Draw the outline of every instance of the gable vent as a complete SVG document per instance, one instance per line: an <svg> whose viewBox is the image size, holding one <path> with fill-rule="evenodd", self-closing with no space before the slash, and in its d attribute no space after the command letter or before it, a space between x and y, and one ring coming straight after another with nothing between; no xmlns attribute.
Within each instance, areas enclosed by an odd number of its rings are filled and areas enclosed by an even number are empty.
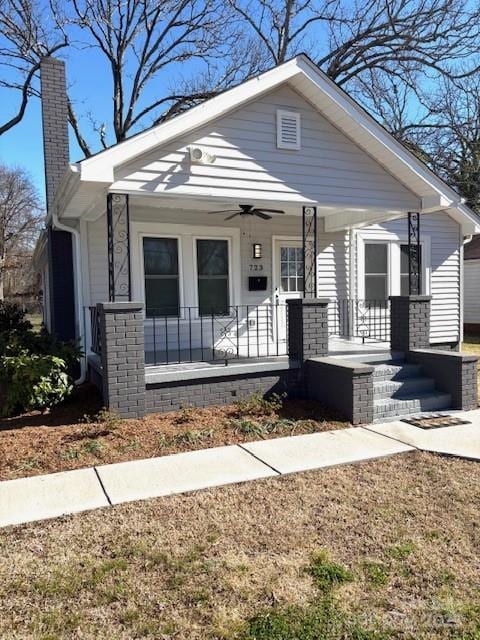
<svg viewBox="0 0 480 640"><path fill-rule="evenodd" d="M300 149L300 114L297 112L282 110L277 110L277 148L282 149L291 149L296 150Z"/></svg>

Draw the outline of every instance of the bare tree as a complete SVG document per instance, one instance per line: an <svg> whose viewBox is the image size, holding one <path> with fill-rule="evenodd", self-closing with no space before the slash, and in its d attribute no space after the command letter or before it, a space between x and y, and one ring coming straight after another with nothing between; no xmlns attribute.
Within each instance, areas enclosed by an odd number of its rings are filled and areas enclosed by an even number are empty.
<svg viewBox="0 0 480 640"><path fill-rule="evenodd" d="M22 120L30 97L38 94L38 89L36 84L41 61L43 57L52 55L67 46L67 38L61 27L61 22L54 4L50 4L48 12L35 0L0 0L0 88L11 89L19 95L13 114L0 121L0 135L11 129Z"/></svg>
<svg viewBox="0 0 480 640"><path fill-rule="evenodd" d="M116 142L122 141L134 130L147 122L155 124L162 120L167 112L171 115L210 97L217 91L251 72L251 58L232 55L226 65L223 61L233 43L228 13L223 2L219 0L73 0L74 22L80 29L80 37L89 46L95 47L107 62L112 83L113 113L113 134ZM181 80L181 71L187 62L205 65L202 73L197 69L195 83ZM81 136L80 129L72 109L70 120L84 153L91 153ZM102 147L107 145L106 123L95 123ZM177 81L166 86L166 75L176 72ZM155 85L155 94L146 101L145 96L150 90L153 81ZM214 73L215 63L220 63L221 73Z"/></svg>
<svg viewBox="0 0 480 640"><path fill-rule="evenodd" d="M412 125L412 131L430 166L464 197L468 205L480 213L480 79L478 75L457 81L444 81L438 91L431 98L429 103L430 115L427 122L417 128Z"/></svg>
<svg viewBox="0 0 480 640"><path fill-rule="evenodd" d="M4 284L7 271L16 267L18 256L25 256L31 251L39 231L43 218L38 193L26 172L19 168L10 168L4 165L0 165L0 301L4 296Z"/></svg>

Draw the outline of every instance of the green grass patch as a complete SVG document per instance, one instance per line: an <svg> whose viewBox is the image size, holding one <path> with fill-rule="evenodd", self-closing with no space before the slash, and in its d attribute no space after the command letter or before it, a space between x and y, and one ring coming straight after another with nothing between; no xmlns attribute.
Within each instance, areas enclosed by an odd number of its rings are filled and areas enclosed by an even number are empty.
<svg viewBox="0 0 480 640"><path fill-rule="evenodd" d="M378 587L384 586L388 583L390 571L388 566L381 562L365 561L363 564L363 571L368 582L370 584L373 586Z"/></svg>
<svg viewBox="0 0 480 640"><path fill-rule="evenodd" d="M323 593L329 593L333 589L345 583L352 582L354 578L352 572L340 565L330 561L327 553L323 550L314 554L311 564L306 568L306 572L312 577L317 588Z"/></svg>

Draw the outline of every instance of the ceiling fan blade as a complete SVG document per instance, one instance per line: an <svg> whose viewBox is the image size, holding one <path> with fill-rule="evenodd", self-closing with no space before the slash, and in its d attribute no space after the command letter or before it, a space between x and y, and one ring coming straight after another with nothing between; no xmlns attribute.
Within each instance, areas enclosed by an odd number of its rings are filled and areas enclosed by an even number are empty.
<svg viewBox="0 0 480 640"><path fill-rule="evenodd" d="M239 210L235 209L236 210L231 209L233 210L223 210L213 211L209 211L208 214L213 214L230 213L236 212Z"/></svg>
<svg viewBox="0 0 480 640"><path fill-rule="evenodd" d="M254 210L253 215L254 215L261 218L262 219L266 220L271 219L272 216L266 214L261 211L257 210Z"/></svg>
<svg viewBox="0 0 480 640"><path fill-rule="evenodd" d="M284 214L286 212L282 210L271 209L260 207L255 210L257 211L261 211L265 212L272 213Z"/></svg>
<svg viewBox="0 0 480 640"><path fill-rule="evenodd" d="M238 215L240 215L238 211L236 212L231 215L226 217L225 220L226 221L230 220Z"/></svg>

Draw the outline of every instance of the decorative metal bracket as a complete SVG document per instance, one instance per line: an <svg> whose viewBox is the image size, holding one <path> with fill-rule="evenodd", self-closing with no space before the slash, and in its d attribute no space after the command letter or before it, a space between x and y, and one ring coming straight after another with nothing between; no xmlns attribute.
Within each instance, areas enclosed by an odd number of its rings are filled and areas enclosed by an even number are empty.
<svg viewBox="0 0 480 640"><path fill-rule="evenodd" d="M129 197L125 194L107 194L107 201L108 258L109 296L110 302L121 301L131 301L131 276L130 241Z"/></svg>
<svg viewBox="0 0 480 640"><path fill-rule="evenodd" d="M409 295L420 295L421 291L421 263L420 232L420 214L417 212L408 212L408 258L409 280Z"/></svg>
<svg viewBox="0 0 480 640"><path fill-rule="evenodd" d="M313 206L304 206L302 218L303 237L303 287L304 297L309 298L315 298L317 295L317 267L316 263L317 257L317 208Z"/></svg>

